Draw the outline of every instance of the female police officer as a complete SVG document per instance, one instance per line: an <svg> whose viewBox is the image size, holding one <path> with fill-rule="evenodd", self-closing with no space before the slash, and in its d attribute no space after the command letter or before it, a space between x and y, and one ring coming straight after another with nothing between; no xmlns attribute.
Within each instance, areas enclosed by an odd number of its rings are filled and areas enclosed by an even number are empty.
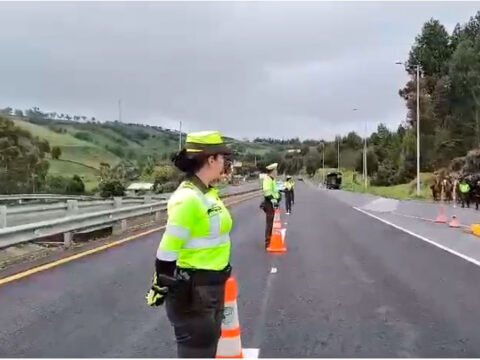
<svg viewBox="0 0 480 360"><path fill-rule="evenodd" d="M220 178L227 162L226 156L231 154L219 132L200 132L187 135L185 148L172 159L177 167L187 175L187 179L181 183L168 201L167 210L168 218L166 228L156 254L153 284L146 297L149 306L160 306L165 300L167 315L174 329L179 357L200 358L214 358L221 333L221 323L223 315L225 284L231 273L230 260L231 245L229 234L232 228L232 217L219 197L216 189L210 185Z"/></svg>

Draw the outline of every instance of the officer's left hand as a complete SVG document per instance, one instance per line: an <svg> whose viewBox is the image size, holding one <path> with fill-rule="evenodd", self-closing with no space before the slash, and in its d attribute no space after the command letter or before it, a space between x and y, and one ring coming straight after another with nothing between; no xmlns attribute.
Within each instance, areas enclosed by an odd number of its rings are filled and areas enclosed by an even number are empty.
<svg viewBox="0 0 480 360"><path fill-rule="evenodd" d="M168 292L168 288L166 287L161 287L155 284L153 284L151 288L147 294L146 295L147 305L152 306L158 306L162 305Z"/></svg>

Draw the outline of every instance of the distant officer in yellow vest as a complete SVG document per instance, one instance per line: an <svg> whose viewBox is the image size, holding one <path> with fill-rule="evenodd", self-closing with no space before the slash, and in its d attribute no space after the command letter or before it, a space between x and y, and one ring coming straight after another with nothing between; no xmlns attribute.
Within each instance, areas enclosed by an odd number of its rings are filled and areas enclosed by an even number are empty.
<svg viewBox="0 0 480 360"><path fill-rule="evenodd" d="M293 196L294 184L291 176L287 176L284 185L285 200L286 212L287 215L291 214L293 200Z"/></svg>
<svg viewBox="0 0 480 360"><path fill-rule="evenodd" d="M268 248L272 232L275 209L278 208L280 200L280 193L277 186L275 179L277 175L278 163L273 163L266 167L268 174L264 177L263 182L263 187L264 201L263 208L266 214L265 244L265 248Z"/></svg>
<svg viewBox="0 0 480 360"><path fill-rule="evenodd" d="M227 156L232 153L225 145L220 132L201 132L188 134L186 140L186 147L172 158L176 167L187 174L187 178L170 197L167 207L167 224L156 254L155 269L152 286L146 297L148 306L161 306L165 301L167 316L173 326L177 344L178 358L214 358L221 333L221 325L224 308L225 284L231 273L230 259L231 255L230 233L233 223L231 215L219 197L218 191L210 185L222 176L223 172L230 167Z"/></svg>

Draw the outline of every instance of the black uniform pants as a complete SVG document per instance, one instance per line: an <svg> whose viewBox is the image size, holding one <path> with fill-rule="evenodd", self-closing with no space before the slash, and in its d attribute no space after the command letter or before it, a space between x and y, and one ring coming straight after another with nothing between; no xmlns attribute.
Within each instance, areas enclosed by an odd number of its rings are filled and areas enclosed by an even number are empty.
<svg viewBox="0 0 480 360"><path fill-rule="evenodd" d="M286 190L285 193L285 201L286 211L287 213L291 213L292 205L293 195L293 191L289 190Z"/></svg>
<svg viewBox="0 0 480 360"><path fill-rule="evenodd" d="M273 228L273 224L275 212L275 210L272 203L267 199L265 201L265 205L264 210L266 214L266 218L265 239L265 246L268 247L272 233Z"/></svg>
<svg viewBox="0 0 480 360"><path fill-rule="evenodd" d="M467 208L470 208L470 193L460 193L461 207L464 208L466 202Z"/></svg>
<svg viewBox="0 0 480 360"><path fill-rule="evenodd" d="M218 344L221 334L221 325L223 316L224 306L225 283L214 285L194 285L187 283L167 295L166 300L166 311L169 319L173 326L177 345L178 358L215 358Z"/></svg>

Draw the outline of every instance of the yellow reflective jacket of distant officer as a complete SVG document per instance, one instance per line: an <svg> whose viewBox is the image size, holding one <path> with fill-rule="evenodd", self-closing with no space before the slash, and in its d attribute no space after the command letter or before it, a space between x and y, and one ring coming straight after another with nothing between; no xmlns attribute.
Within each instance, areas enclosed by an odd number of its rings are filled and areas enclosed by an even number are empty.
<svg viewBox="0 0 480 360"><path fill-rule="evenodd" d="M148 306L159 306L165 301L167 316L174 328L177 344L177 350L179 358L215 358L217 346L220 337L224 303L225 284L230 275L231 242L230 235L233 223L231 215L220 198L216 189L210 185L221 177L225 170L230 168L227 156L232 153L225 145L219 132L200 132L186 135L186 148L180 151L173 159L176 167L187 174L187 180L181 183L168 201L167 212L167 224L156 254L153 284L146 297Z"/></svg>
<svg viewBox="0 0 480 360"><path fill-rule="evenodd" d="M285 191L284 189L285 196L285 200L286 214L291 214L294 196L294 187L295 185L293 180L291 176L287 176L285 183L284 181L284 185Z"/></svg>

